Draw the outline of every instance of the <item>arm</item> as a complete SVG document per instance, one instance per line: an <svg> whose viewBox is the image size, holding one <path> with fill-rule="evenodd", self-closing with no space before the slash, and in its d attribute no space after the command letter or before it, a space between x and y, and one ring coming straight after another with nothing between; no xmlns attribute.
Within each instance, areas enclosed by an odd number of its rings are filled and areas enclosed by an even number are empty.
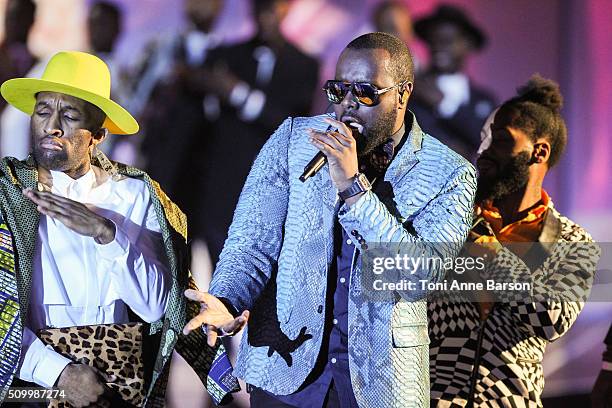
<svg viewBox="0 0 612 408"><path fill-rule="evenodd" d="M120 225L91 210L83 204L48 192L35 191L30 189L24 190L24 194L34 202L41 213L58 220L80 235L92 237L96 243L97 253L103 270L112 275L112 285L124 302L145 321L150 322L158 320L164 313L171 281L162 241L159 224L154 213L149 193L143 185L143 193L137 196L130 215L136 219L129 219Z"/></svg>
<svg viewBox="0 0 612 408"><path fill-rule="evenodd" d="M521 259L507 248L501 246L495 256L487 266L487 271L500 271L504 281L511 282L531 282L532 289L526 300L523 295L518 299L510 294L502 293L502 301L507 302L515 320L532 335L537 336L548 341L554 341L563 335L574 323L583 307L590 290L600 252L599 246L591 242L560 242L555 245L566 247L556 248L551 256L563 256L562 260L556 264L554 271L538 269L533 273Z"/></svg>
<svg viewBox="0 0 612 408"><path fill-rule="evenodd" d="M435 258L445 259L455 257L461 248L471 226L473 199L475 188L475 177L473 168L467 164L456 169L440 193L424 207L414 219L412 224L414 228L410 229L388 211L385 206L371 190L349 207L345 204L339 211L339 221L347 233L354 231L363 239L362 244L373 243L374 251L370 252L370 256L395 257L396 255L430 259ZM427 268L419 268L413 276L404 270L385 271L388 280L394 282L404 278L412 281L425 280L432 282L440 282L444 277L444 270L441 263L434 262ZM418 300L426 295L420 290L401 291L401 296L409 300ZM394 273L404 275L394 277Z"/></svg>
<svg viewBox="0 0 612 408"><path fill-rule="evenodd" d="M292 118L284 121L264 146L256 159L245 184L239 200L223 251L212 279L209 292L216 297L227 299L238 312L249 310L270 277L273 269L276 265L282 244L283 228L287 212L289 193L288 166L288 148L292 125Z"/></svg>
<svg viewBox="0 0 612 408"><path fill-rule="evenodd" d="M67 365L73 361L54 351L52 347L46 347L42 341L28 328L24 326L21 348L21 359L17 374L20 379L26 381L35 383L43 387L53 387L62 372Z"/></svg>

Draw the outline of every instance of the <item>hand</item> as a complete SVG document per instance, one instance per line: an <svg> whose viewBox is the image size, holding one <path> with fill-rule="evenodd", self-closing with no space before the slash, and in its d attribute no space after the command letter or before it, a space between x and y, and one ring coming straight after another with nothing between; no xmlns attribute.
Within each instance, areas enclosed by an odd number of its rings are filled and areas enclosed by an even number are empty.
<svg viewBox="0 0 612 408"><path fill-rule="evenodd" d="M598 376L590 396L592 408L612 408L612 371L601 370Z"/></svg>
<svg viewBox="0 0 612 408"><path fill-rule="evenodd" d="M35 203L39 212L43 214L58 220L75 232L81 235L93 237L98 244L107 244L114 240L115 236L115 226L112 221L101 216L92 211L83 204L54 194L49 192L44 192L33 190L28 188L23 190L23 194Z"/></svg>
<svg viewBox="0 0 612 408"><path fill-rule="evenodd" d="M100 399L107 390L106 383L115 382L117 377L109 375L84 364L77 364L71 363L66 366L62 372L57 382L58 388L65 390L66 398L70 405L78 408L83 407L99 402Z"/></svg>
<svg viewBox="0 0 612 408"><path fill-rule="evenodd" d="M199 314L188 322L182 331L186 336L193 330L200 328L203 325L207 325L207 335L208 345L212 347L214 346L219 335L218 331L233 335L241 330L247 323L249 316L249 311L245 311L239 316L234 318L225 305L217 298L209 293L189 289L185 291L185 296L189 299L201 303L201 310Z"/></svg>
<svg viewBox="0 0 612 408"><path fill-rule="evenodd" d="M310 141L315 147L325 154L328 162L330 175L331 179L338 191L343 191L350 187L353 181L353 178L358 171L357 144L352 134L352 130L344 123L330 118L325 118L324 121L337 129L337 131L322 132L311 129L308 130Z"/></svg>
<svg viewBox="0 0 612 408"><path fill-rule="evenodd" d="M487 257L487 260L493 259L501 248L501 244L497 239L493 230L488 222L482 218L478 219L480 213L479 211L475 213L475 217L478 221L469 232L466 242L467 246L467 252L473 257Z"/></svg>

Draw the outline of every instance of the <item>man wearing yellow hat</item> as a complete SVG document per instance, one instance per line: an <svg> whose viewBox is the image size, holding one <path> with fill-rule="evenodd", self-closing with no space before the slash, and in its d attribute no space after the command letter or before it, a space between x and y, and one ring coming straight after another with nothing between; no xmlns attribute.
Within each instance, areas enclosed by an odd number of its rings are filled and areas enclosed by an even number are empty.
<svg viewBox="0 0 612 408"><path fill-rule="evenodd" d="M138 123L126 110L110 99L110 76L107 66L97 57L82 52L60 52L50 60L41 79L23 78L7 80L0 88L3 97L13 106L31 116L32 154L24 161L9 157L0 160L0 400L4 400L11 384L33 383L45 387L59 386L72 406L84 406L105 398L114 378L108 373L75 362L66 354L45 343L35 333L42 329L147 322L144 344L155 351L144 365L148 367L143 398L143 406L162 406L171 353L175 348L192 365L217 403L238 387L224 349L207 347L205 337L198 330L185 337L181 332L188 315L197 313L199 305L185 303L182 293L192 283L186 263L186 220L182 212L147 174L137 169L109 161L96 147L109 133L130 134L138 132Z"/></svg>

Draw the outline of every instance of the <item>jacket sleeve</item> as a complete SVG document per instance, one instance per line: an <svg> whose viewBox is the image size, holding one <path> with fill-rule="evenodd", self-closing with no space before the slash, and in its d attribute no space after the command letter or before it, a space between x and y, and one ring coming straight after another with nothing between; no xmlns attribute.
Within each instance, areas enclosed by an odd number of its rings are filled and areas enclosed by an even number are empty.
<svg viewBox="0 0 612 408"><path fill-rule="evenodd" d="M496 275L504 276L504 282L531 282L531 288L528 294L506 291L496 294L498 299L508 305L514 318L524 330L547 341L554 341L563 335L574 323L583 307L591 288L597 263L600 255L600 248L590 240L586 242L559 242L551 255L563 258L552 263L554 270L546 270L541 267L532 272L521 258L505 247L498 250L497 254L487 267L491 271L504 271Z"/></svg>
<svg viewBox="0 0 612 408"><path fill-rule="evenodd" d="M463 244L471 227L474 196L476 188L475 168L465 162L453 171L441 191L423 208L416 214L410 226L394 216L372 191L365 193L356 203L349 207L345 205L340 209L339 220L346 232L356 237L361 244L362 251L369 248L371 243L382 250L388 257L400 253L411 256L434 258L451 258L457 255ZM440 263L432 263L433 267L421 268L409 278L414 281L416 279L437 282L443 279L443 271ZM421 293L409 291L417 298L423 297ZM428 186L416 186L413 188L431 188ZM412 296L409 292L401 296ZM405 271L400 273L406 275Z"/></svg>
<svg viewBox="0 0 612 408"><path fill-rule="evenodd" d="M269 279L277 263L282 243L283 228L287 212L289 193L288 168L288 148L292 125L292 118L287 118L266 143L256 159L243 188L225 244L212 279L209 292L218 297L227 299L238 312L250 309Z"/></svg>

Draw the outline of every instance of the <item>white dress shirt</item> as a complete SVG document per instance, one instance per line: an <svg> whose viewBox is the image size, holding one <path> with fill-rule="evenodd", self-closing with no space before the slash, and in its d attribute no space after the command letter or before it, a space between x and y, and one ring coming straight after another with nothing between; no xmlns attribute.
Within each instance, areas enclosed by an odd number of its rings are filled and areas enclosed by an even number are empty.
<svg viewBox="0 0 612 408"><path fill-rule="evenodd" d="M453 74L445 74L438 76L436 81L438 88L443 93L443 98L438 107L438 112L442 118L448 118L454 115L461 106L468 103L470 99L470 93L469 80L467 76L461 73L455 73Z"/></svg>
<svg viewBox="0 0 612 408"><path fill-rule="evenodd" d="M93 211L113 221L116 227L115 240L105 245L97 244L93 238L76 233L57 220L41 214L33 266L33 283L28 317L22 344L22 358L18 373L19 378L47 387L53 386L63 369L70 361L44 345L33 333L42 327L64 327L129 322L127 306L145 321L152 322L162 317L165 311L171 279L159 225L147 187L143 181L126 177L114 182L101 168L93 167L76 181L62 172L39 172L39 179L44 188L55 194L84 204Z"/></svg>

